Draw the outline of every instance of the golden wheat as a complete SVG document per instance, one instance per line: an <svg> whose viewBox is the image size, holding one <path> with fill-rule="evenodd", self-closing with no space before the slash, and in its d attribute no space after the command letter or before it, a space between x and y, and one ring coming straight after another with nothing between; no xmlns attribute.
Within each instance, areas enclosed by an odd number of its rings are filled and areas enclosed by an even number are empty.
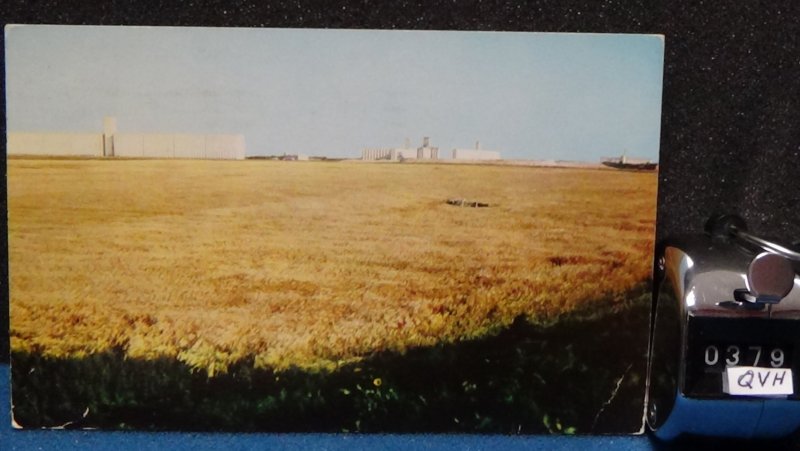
<svg viewBox="0 0 800 451"><path fill-rule="evenodd" d="M173 357L213 375L239 359L252 358L257 367L326 369L383 350L397 350L478 336L526 315L534 321L569 312L608 293L620 293L649 277L654 229L656 174L617 171L466 165L370 164L351 162L25 160L8 160L9 249L12 350L75 358L117 347L133 358ZM449 197L489 202L490 208L461 208L444 203Z"/></svg>

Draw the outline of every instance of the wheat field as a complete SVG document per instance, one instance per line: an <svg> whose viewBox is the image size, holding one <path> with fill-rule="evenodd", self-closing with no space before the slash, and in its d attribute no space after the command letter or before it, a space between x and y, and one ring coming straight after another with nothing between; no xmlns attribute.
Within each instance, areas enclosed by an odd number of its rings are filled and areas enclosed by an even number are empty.
<svg viewBox="0 0 800 451"><path fill-rule="evenodd" d="M8 222L12 351L77 358L114 349L131 358L174 358L210 375L226 371L230 364L251 358L256 368L330 370L378 352L468 339L492 333L521 315L543 323L629 289L651 276L657 174L606 170L501 166L330 162L8 159ZM489 208L457 207L444 202L451 197L488 202Z"/></svg>

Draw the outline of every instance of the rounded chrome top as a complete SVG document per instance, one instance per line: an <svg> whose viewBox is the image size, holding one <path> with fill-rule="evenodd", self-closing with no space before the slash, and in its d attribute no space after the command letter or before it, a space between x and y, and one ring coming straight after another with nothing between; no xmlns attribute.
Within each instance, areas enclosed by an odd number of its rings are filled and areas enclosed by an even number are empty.
<svg viewBox="0 0 800 451"><path fill-rule="evenodd" d="M782 256L774 253L764 252L754 258L749 266L747 274L747 282L749 291L758 298L763 297L782 299L790 292L794 284L795 272L789 260Z"/></svg>

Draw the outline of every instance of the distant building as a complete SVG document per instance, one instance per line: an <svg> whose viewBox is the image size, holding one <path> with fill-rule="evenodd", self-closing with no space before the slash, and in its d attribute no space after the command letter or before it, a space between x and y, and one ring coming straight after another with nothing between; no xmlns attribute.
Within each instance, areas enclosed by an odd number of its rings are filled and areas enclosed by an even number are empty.
<svg viewBox="0 0 800 451"><path fill-rule="evenodd" d="M416 150L411 148L397 148L392 150L390 156L392 160L399 160L412 159L416 157Z"/></svg>
<svg viewBox="0 0 800 451"><path fill-rule="evenodd" d="M417 159L422 160L438 160L438 147L430 147L429 142L429 137L423 137L423 145L417 149Z"/></svg>
<svg viewBox="0 0 800 451"><path fill-rule="evenodd" d="M282 156L278 157L279 160L286 161L308 161L309 157L305 154L283 154Z"/></svg>
<svg viewBox="0 0 800 451"><path fill-rule="evenodd" d="M117 133L116 118L106 116L104 120L103 133L14 132L9 132L7 136L7 154L12 155L77 156L106 157L151 158L233 159L245 159L245 141L243 135L163 133Z"/></svg>
<svg viewBox="0 0 800 451"><path fill-rule="evenodd" d="M480 142L477 141L474 149L453 149L452 154L452 158L455 160L500 160L501 156L499 151L484 150L480 148Z"/></svg>
<svg viewBox="0 0 800 451"><path fill-rule="evenodd" d="M379 160L396 161L400 159L404 159L409 158L413 150L414 157L416 154L416 150L412 149L394 148L367 148L362 150L362 160L374 161Z"/></svg>
<svg viewBox="0 0 800 451"><path fill-rule="evenodd" d="M404 147L388 148L366 148L362 150L362 160L367 161L376 161L380 160L393 161L398 161L410 159L438 159L438 148L432 148L428 146L429 142L427 136L423 142L423 147L415 149L411 148L407 139ZM433 157L430 155L436 155Z"/></svg>
<svg viewBox="0 0 800 451"><path fill-rule="evenodd" d="M606 166L621 169L653 170L658 169L658 163L645 159L628 158L624 152L623 155L617 158L604 158L601 163Z"/></svg>

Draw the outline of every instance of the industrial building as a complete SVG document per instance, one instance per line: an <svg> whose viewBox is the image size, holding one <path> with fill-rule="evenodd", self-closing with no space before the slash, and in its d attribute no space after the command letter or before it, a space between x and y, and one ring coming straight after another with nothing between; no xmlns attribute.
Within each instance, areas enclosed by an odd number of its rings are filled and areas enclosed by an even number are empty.
<svg viewBox="0 0 800 451"><path fill-rule="evenodd" d="M309 161L309 159L308 155L304 154L285 154L280 157L278 157L279 160L284 161Z"/></svg>
<svg viewBox="0 0 800 451"><path fill-rule="evenodd" d="M362 150L362 160L369 161L381 160L396 161L408 159L429 160L438 160L438 147L431 147L429 137L424 137L423 142L421 147L415 149L410 147L407 139L404 147L394 148L366 148Z"/></svg>
<svg viewBox="0 0 800 451"><path fill-rule="evenodd" d="M362 150L362 160L383 160L396 161L406 159L412 159L417 157L417 149L399 148L367 148Z"/></svg>
<svg viewBox="0 0 800 451"><path fill-rule="evenodd" d="M63 133L41 132L9 132L7 136L7 155L85 156L94 157L161 158L222 159L232 159L241 160L245 158L245 143L244 136L240 134L125 133L117 133L116 118L106 117L104 121L103 133Z"/></svg>
<svg viewBox="0 0 800 451"><path fill-rule="evenodd" d="M423 137L423 145L417 149L417 159L423 160L438 160L438 147L431 147L429 141L429 137Z"/></svg>
<svg viewBox="0 0 800 451"><path fill-rule="evenodd" d="M457 148L452 150L452 158L455 160L501 160L500 152L496 151L486 150L480 148L480 142L477 141L474 149L461 149Z"/></svg>

